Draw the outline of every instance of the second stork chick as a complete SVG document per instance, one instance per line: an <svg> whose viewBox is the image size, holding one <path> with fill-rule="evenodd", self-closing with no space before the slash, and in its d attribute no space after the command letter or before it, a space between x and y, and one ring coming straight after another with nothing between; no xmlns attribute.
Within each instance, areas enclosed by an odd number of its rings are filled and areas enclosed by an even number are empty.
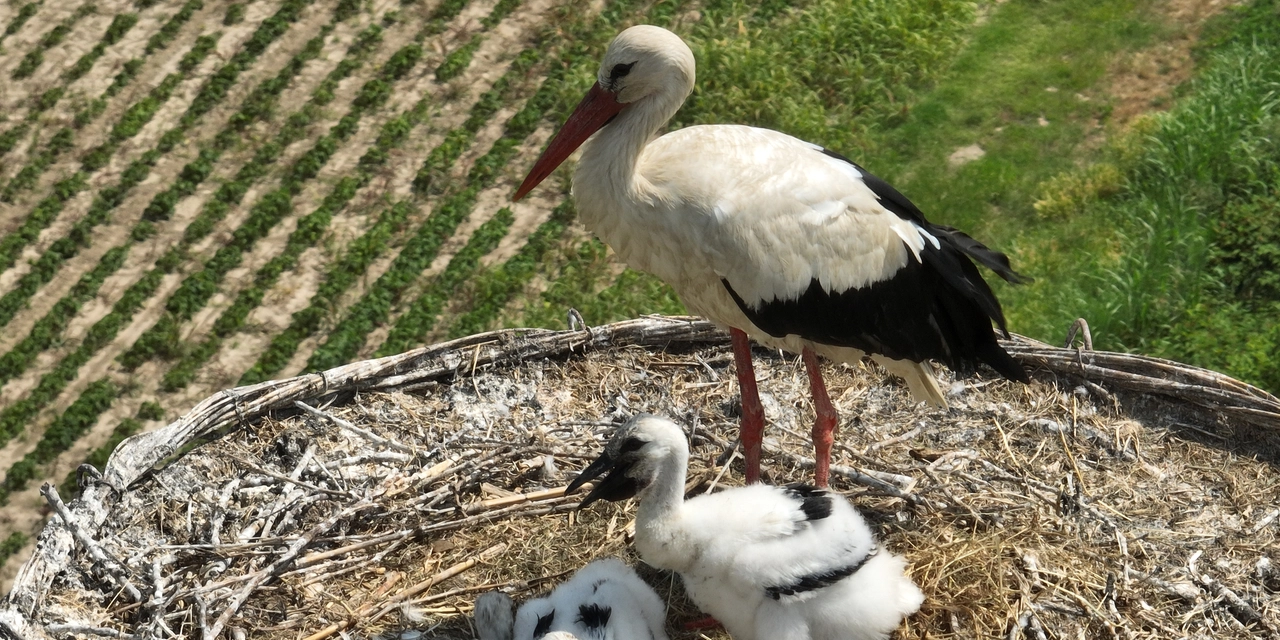
<svg viewBox="0 0 1280 640"><path fill-rule="evenodd" d="M604 474L581 504L583 508L600 499L614 501L639 496L635 542L642 559L652 566L680 573L692 601L723 624L735 640L883 640L924 602L924 595L905 573L905 560L880 547L862 515L840 495L805 485L773 486L757 484L684 500L684 491L689 453L683 430L670 420L650 415L639 415L618 429L600 456L567 487L568 494Z"/></svg>
<svg viewBox="0 0 1280 640"><path fill-rule="evenodd" d="M660 598L634 571L616 558L606 558L592 562L576 572L572 578L556 587L549 596L528 601L516 612L514 624L514 640L539 640L557 632L584 640L669 640L664 629L665 608Z"/></svg>

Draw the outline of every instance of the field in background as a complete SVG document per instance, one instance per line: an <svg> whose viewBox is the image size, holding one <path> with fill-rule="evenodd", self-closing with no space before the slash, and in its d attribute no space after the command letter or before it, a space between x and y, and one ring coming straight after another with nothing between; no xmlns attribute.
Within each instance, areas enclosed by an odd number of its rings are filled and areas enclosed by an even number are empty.
<svg viewBox="0 0 1280 640"><path fill-rule="evenodd" d="M1137 0L977 3L956 0L866 1L522 0L48 0L0 4L0 76L6 83L0 127L0 495L0 556L18 553L42 520L36 488L47 478L74 492L73 470L84 461L99 466L123 436L160 425L220 389L327 367L504 325L565 326L566 309L576 307L590 323L681 308L668 287L619 265L575 224L564 169L521 204L508 199L516 183L591 81L600 51L617 30L636 21L667 25L688 38L700 59L699 88L676 123L739 122L770 126L837 148L895 182L936 221L956 224L1008 252L1039 282L1023 289L1002 288L1014 330L1055 342L1078 314L1093 321L1100 347L1139 348L1215 366L1279 388L1276 279L1276 123L1275 0L1210 27L1212 38L1192 64L1193 36L1218 6L1209 2ZM1124 94L1146 70L1150 55L1149 91ZM1216 103L1238 109L1204 127ZM1172 105L1172 115L1145 119L1138 113ZM1175 95L1195 67L1205 78Z"/></svg>

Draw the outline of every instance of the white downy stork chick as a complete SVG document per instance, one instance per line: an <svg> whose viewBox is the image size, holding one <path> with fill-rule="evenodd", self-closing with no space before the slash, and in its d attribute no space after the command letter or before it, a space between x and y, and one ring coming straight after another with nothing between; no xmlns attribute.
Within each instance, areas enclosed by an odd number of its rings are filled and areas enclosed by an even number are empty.
<svg viewBox="0 0 1280 640"><path fill-rule="evenodd" d="M545 150L515 194L517 200L539 184L581 144L584 149L573 179L573 195L582 221L630 266L650 273L671 284L689 310L731 330L742 397L742 436L749 483L758 480L763 421L748 340L803 355L815 402L816 481L825 487L836 415L829 400L816 356L852 363L867 355L906 381L916 399L944 408L947 402L927 362L934 359L962 372L984 362L1006 378L1027 382L1025 370L998 345L991 322L1006 330L1000 304L972 262L976 260L1012 283L1025 281L1010 266L1008 259L954 228L929 223L919 209L893 187L837 153L775 131L736 125L695 126L656 136L694 88L695 64L692 52L678 36L662 28L642 25L626 29L611 42L598 73L598 80Z"/></svg>
<svg viewBox="0 0 1280 640"><path fill-rule="evenodd" d="M660 598L632 569L616 558L608 558L594 561L576 572L572 578L556 587L549 596L528 601L515 613L514 640L539 640L557 632L583 640L669 640L664 629L665 608Z"/></svg>
<svg viewBox="0 0 1280 640"><path fill-rule="evenodd" d="M609 441L603 453L568 486L567 493L608 472L582 502L583 508L598 499L616 501L639 495L634 544L647 564L680 573L692 601L723 624L734 640L883 640L924 601L924 595L904 573L905 560L879 546L863 517L841 496L806 485L774 486L756 484L683 500L689 451L683 431L670 420L643 414L623 425Z"/></svg>

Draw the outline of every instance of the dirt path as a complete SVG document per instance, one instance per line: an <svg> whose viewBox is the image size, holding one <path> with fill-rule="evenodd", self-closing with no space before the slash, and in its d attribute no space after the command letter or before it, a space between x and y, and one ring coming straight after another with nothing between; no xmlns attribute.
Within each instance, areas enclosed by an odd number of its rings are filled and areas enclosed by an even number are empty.
<svg viewBox="0 0 1280 640"><path fill-rule="evenodd" d="M1197 42L1204 22L1230 6L1239 5L1244 0L1164 0L1160 5L1160 9L1170 22L1179 28L1177 36L1115 61L1109 70L1106 91L1114 106L1109 118L1112 126L1124 127L1140 114L1167 109L1173 90L1192 76L1195 67L1191 52Z"/></svg>

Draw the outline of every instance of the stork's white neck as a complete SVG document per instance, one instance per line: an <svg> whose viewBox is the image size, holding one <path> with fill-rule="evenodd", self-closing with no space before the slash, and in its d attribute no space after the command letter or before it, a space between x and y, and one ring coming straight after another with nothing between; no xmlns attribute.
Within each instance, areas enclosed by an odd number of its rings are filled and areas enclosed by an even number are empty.
<svg viewBox="0 0 1280 640"><path fill-rule="evenodd" d="M574 178L575 196L589 204L583 210L589 215L594 203L607 207L629 202L650 202L655 195L653 185L643 176L643 167L638 167L640 157L645 147L663 125L667 123L683 103L687 95L681 88L673 86L635 101L622 110L613 120L586 142Z"/></svg>
<svg viewBox="0 0 1280 640"><path fill-rule="evenodd" d="M681 514L684 503L684 488L687 476L688 454L686 446L669 448L669 455L662 460L654 481L646 488L641 496L636 521L636 544L642 558L651 565L668 570L684 571L694 554L682 538L680 523Z"/></svg>

